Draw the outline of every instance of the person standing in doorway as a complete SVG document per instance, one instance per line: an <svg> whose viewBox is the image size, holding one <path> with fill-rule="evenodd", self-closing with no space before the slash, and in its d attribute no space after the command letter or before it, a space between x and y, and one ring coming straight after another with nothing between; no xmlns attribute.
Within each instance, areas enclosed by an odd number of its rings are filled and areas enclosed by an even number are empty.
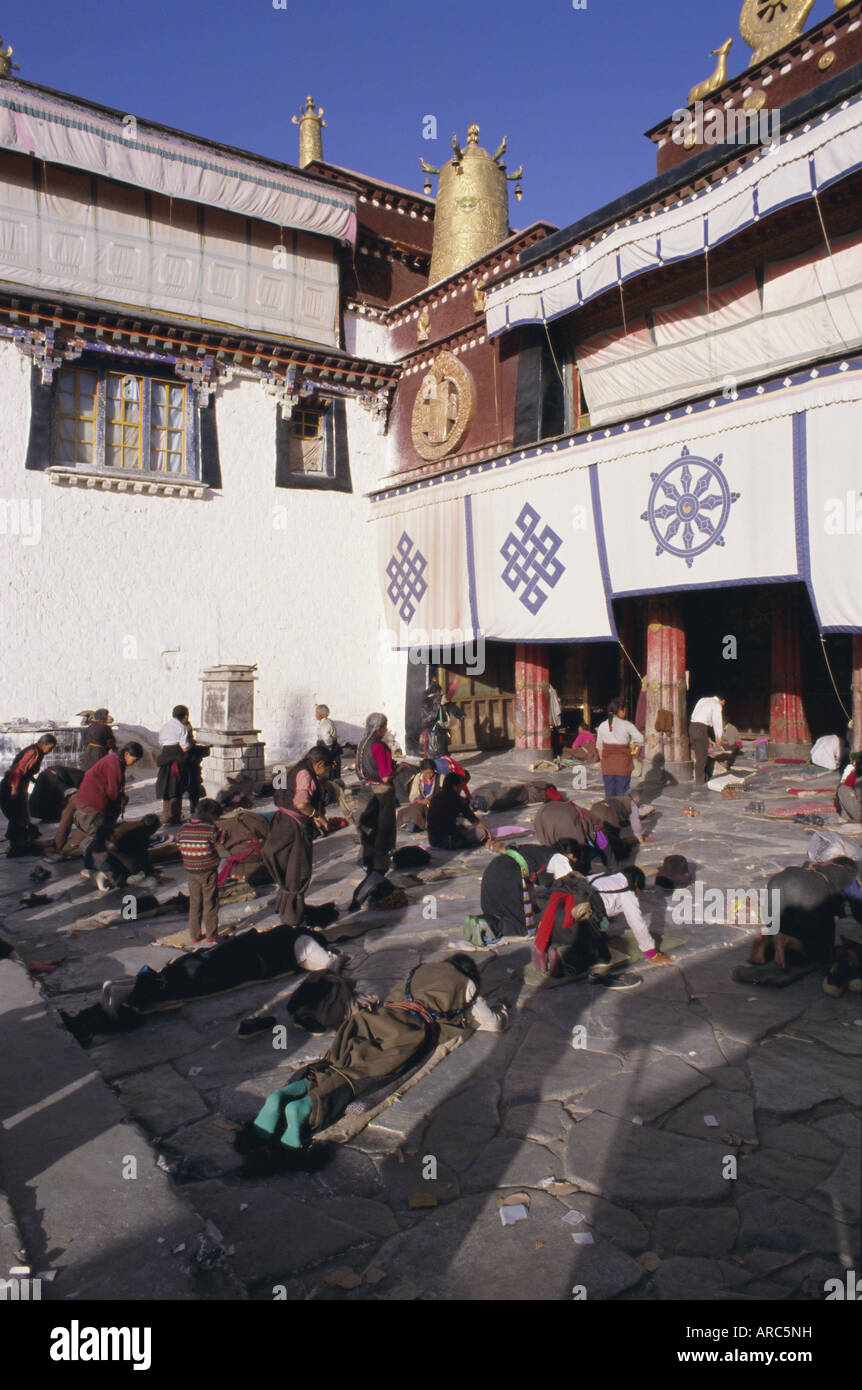
<svg viewBox="0 0 862 1390"><path fill-rule="evenodd" d="M632 750L632 743L643 749L645 740L638 728L626 719L627 709L625 701L621 698L614 698L607 706L607 719L599 727L596 738L596 744L599 754L606 798L628 796L634 764Z"/></svg>
<svg viewBox="0 0 862 1390"><path fill-rule="evenodd" d="M434 758L444 757L448 754L452 735L453 722L456 718L463 725L466 716L464 710L445 696L438 681L433 679L428 685L422 708L423 749L426 756Z"/></svg>
<svg viewBox="0 0 862 1390"><path fill-rule="evenodd" d="M722 692L709 697L704 697L698 700L692 712L689 728L692 758L694 763L694 782L696 788L704 788L707 778L707 763L709 758L710 728L713 732L715 744L721 745L724 729L723 710L727 700Z"/></svg>
<svg viewBox="0 0 862 1390"><path fill-rule="evenodd" d="M548 687L549 707L549 727L552 756L555 760L561 757L563 746L563 723L562 708L558 693L554 686L549 683Z"/></svg>

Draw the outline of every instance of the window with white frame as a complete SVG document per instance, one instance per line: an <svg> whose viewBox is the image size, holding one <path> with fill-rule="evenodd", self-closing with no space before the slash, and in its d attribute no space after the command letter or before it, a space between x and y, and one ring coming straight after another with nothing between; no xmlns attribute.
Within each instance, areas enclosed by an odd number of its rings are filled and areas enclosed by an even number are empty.
<svg viewBox="0 0 862 1390"><path fill-rule="evenodd" d="M194 411L190 389L187 384L133 371L125 371L112 365L107 367L75 366L65 367L58 373L57 384L53 462L68 467L82 466L156 474L196 476Z"/></svg>

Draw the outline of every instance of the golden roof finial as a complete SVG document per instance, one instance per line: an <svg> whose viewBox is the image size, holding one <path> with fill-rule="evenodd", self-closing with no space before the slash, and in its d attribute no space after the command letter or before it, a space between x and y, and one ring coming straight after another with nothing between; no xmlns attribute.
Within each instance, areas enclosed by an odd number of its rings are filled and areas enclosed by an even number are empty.
<svg viewBox="0 0 862 1390"><path fill-rule="evenodd" d="M456 133L452 138L453 157L439 170L420 157L420 164L426 174L439 174L430 278L431 283L435 283L482 256L509 236L507 181L516 182L515 197L520 201L522 168L510 175L501 161L507 147L505 137L493 156L479 145L480 126L473 121L468 128L466 145L462 148ZM430 182L426 180L426 192L430 192Z"/></svg>
<svg viewBox="0 0 862 1390"><path fill-rule="evenodd" d="M702 100L711 93L722 88L727 83L727 58L734 41L730 37L725 43L715 50L710 51L712 55L718 57L718 62L714 71L711 76L691 89L688 98L688 105L693 106L697 101Z"/></svg>
<svg viewBox="0 0 862 1390"><path fill-rule="evenodd" d="M313 98L309 93L300 116L293 115L292 123L299 125L299 168L304 167L315 160L323 163L322 130L327 124L323 118L324 112L322 107L316 110Z"/></svg>
<svg viewBox="0 0 862 1390"><path fill-rule="evenodd" d="M745 42L754 50L750 66L758 65L777 51L793 41L803 32L805 22L814 6L816 0L744 0L740 21L740 31Z"/></svg>
<svg viewBox="0 0 862 1390"><path fill-rule="evenodd" d="M10 44L4 52L2 47L3 41L0 36L0 77L6 77L10 75L13 69L20 70L18 62L11 63L11 59L13 49Z"/></svg>

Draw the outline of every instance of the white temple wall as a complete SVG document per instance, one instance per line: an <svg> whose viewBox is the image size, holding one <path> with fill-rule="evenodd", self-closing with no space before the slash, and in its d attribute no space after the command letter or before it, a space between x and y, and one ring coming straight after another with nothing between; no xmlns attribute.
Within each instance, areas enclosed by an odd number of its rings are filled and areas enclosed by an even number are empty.
<svg viewBox="0 0 862 1390"><path fill-rule="evenodd" d="M223 490L199 499L136 495L53 485L45 473L24 470L29 428L30 362L10 343L0 345L0 591L3 603L3 659L0 674L0 723L18 717L65 721L82 709L108 704L117 721L158 729L176 702L188 703L194 723L200 721L201 669L219 663L256 663L255 722L267 744L267 763L301 752L314 735L313 702L324 701L348 738L372 710L385 710L399 738L404 736L404 661L384 661L377 632L383 620L366 492L381 473L385 445L371 416L350 400L346 408L353 493L275 488L275 404L256 381L235 379L218 393L216 405Z"/></svg>

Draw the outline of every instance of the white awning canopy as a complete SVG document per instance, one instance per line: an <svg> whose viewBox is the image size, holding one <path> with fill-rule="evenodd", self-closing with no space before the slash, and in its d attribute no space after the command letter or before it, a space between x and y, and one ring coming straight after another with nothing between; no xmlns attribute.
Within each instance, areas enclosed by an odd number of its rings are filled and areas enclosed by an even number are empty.
<svg viewBox="0 0 862 1390"><path fill-rule="evenodd" d="M169 197L188 200L256 218L280 227L299 229L353 244L357 235L356 202L353 194L218 149L190 137L172 137L128 116L118 119L72 99L45 95L6 78L0 92L0 144L3 148L155 191Z"/></svg>
<svg viewBox="0 0 862 1390"><path fill-rule="evenodd" d="M612 288L652 269L703 254L769 214L794 203L810 200L815 194L862 168L862 98L856 97L780 138L735 173L726 175L715 186L693 194L667 210L636 213L615 228L603 231L592 246L576 248L563 265L529 269L488 291L486 316L489 337L523 324L549 322L585 304Z"/></svg>

